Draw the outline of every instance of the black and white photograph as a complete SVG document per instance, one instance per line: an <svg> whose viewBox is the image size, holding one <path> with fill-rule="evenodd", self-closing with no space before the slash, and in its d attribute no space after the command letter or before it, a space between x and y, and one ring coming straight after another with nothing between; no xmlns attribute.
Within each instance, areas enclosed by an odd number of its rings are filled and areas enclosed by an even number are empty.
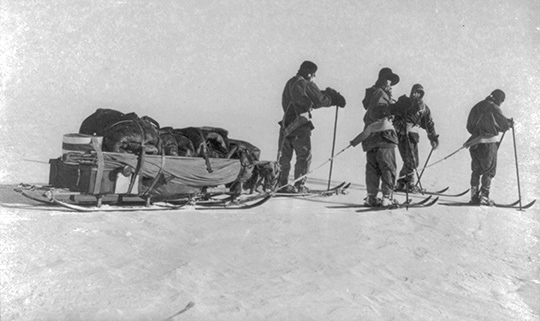
<svg viewBox="0 0 540 321"><path fill-rule="evenodd" d="M69 321L237 321L344 321L540 321L540 203L540 77L540 1L433 0L330 1L282 0L2 0L0 10L0 321L62 320Z"/></svg>

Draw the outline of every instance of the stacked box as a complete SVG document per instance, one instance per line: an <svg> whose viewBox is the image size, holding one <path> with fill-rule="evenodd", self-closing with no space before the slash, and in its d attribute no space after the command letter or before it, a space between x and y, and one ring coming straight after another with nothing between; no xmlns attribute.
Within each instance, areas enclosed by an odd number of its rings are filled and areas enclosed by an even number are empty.
<svg viewBox="0 0 540 321"><path fill-rule="evenodd" d="M102 177L100 187L98 191L95 190L96 186L97 166L98 165L64 162L62 158L50 159L49 185L58 188L63 188L71 190L69 191L79 192L87 194L114 194L117 174L117 170L109 171L105 170Z"/></svg>

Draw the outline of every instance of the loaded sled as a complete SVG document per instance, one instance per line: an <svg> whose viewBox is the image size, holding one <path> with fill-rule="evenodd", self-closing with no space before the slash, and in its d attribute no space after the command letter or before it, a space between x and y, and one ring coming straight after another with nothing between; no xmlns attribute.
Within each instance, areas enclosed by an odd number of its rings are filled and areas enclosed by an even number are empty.
<svg viewBox="0 0 540 321"><path fill-rule="evenodd" d="M191 157L110 152L102 151L102 138L98 136L79 134L64 134L63 155L49 161L50 169L48 186L41 186L21 184L16 191L29 198L42 202L58 205L72 210L81 211L161 210L186 208L205 209L211 208L228 209L243 209L261 205L269 199L270 195L264 191L257 191L255 182L261 177L256 173L269 166L273 166L273 162L255 161L247 164L240 159ZM245 192L243 186L252 180L249 192Z"/></svg>

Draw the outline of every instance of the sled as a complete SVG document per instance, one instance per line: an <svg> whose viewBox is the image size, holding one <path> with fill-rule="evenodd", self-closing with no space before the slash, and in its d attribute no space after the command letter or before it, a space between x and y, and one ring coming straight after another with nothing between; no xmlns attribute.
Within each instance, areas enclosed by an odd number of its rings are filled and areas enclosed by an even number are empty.
<svg viewBox="0 0 540 321"><path fill-rule="evenodd" d="M77 211L95 211L166 210L187 208L200 209L218 208L223 209L246 209L264 204L269 198L267 193L257 193L253 195L245 195L241 186L248 180L250 168L237 159L189 157L103 152L98 144L94 144L90 150L73 152L65 151L61 157L49 160L50 168L48 185L44 186L21 184L15 190L24 196L36 201Z"/></svg>

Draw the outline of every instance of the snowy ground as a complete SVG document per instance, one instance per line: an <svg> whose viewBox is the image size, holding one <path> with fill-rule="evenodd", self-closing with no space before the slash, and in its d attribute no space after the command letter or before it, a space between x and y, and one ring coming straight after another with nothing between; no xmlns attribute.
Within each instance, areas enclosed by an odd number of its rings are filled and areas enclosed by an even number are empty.
<svg viewBox="0 0 540 321"><path fill-rule="evenodd" d="M439 205L430 208L363 213L328 207L360 203L365 195L364 178L365 153L358 147L342 154L335 162L333 180L354 182L350 194L315 200L276 199L249 211L196 211L76 214L37 207L11 190L18 183L44 183L48 178L48 159L60 156L63 135L77 132L82 121L99 107L151 116L164 127L212 126L229 130L229 138L245 140L261 148L263 160L275 160L283 86L306 58L318 63L316 85L338 89L347 99L346 109L322 108L313 112L313 168L328 158L335 141L336 153L363 129L363 90L373 84L381 67L391 67L402 79L393 90L395 98L407 94L414 83L423 84L441 142L430 163L444 157L462 146L469 137L465 125L470 108L498 87L508 94L501 110L516 121L515 136L509 132L500 147L498 168L491 195L495 201L510 202L518 199L515 159L519 153L522 200L540 199L540 77L538 47L540 1L530 0L506 1L486 6L486 1L414 1L318 1L316 6L306 1L122 1L6 0L1 3L0 177L0 320L165 320L188 306L188 310L171 319L177 320L453 320L540 320L540 204L525 212L491 208L458 208ZM451 186L450 192L461 192L469 187L470 159L466 150L425 171L424 187L435 189ZM324 188L328 166L311 175L310 187ZM424 132L419 146L422 165L431 148Z"/></svg>
<svg viewBox="0 0 540 321"><path fill-rule="evenodd" d="M191 308L169 320L519 320L540 320L540 252L539 247L540 223L538 206L526 212L489 208L454 208L437 205L430 208L359 213L353 208L339 209L330 207L359 203L365 193L362 185L354 185L349 194L317 199L274 199L259 208L243 211L180 211L82 214L27 206L33 203L12 192L13 185L2 185L0 194L1 272L1 320L166 320L190 304Z"/></svg>

